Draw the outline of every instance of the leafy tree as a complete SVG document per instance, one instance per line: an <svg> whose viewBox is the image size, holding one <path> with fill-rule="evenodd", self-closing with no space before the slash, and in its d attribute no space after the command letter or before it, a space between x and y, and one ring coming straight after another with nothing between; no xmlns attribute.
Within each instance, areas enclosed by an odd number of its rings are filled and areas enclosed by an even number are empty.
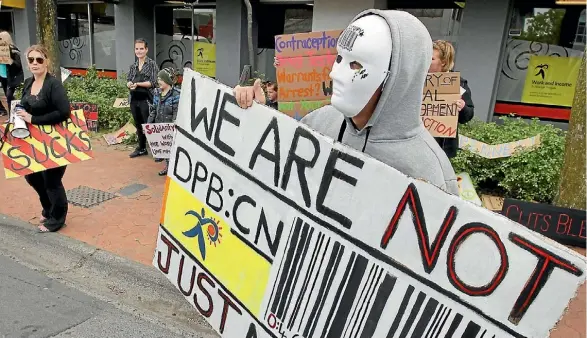
<svg viewBox="0 0 587 338"><path fill-rule="evenodd" d="M56 0L36 0L37 34L37 38L38 42L46 47L49 53L49 56L52 61L51 69L49 71L59 77L61 77L59 57L59 51L57 43L58 39L57 28L57 9Z"/></svg>
<svg viewBox="0 0 587 338"><path fill-rule="evenodd" d="M555 205L583 210L586 208L586 113L586 62L584 53L576 85L576 89L571 114L568 133L567 132L566 141L564 163L561 174L561 180L557 197L555 201Z"/></svg>
<svg viewBox="0 0 587 338"><path fill-rule="evenodd" d="M537 14L528 19L529 23L528 26L519 38L525 40L553 44L558 44L560 36L562 21L565 13L565 9L551 9L545 12Z"/></svg>

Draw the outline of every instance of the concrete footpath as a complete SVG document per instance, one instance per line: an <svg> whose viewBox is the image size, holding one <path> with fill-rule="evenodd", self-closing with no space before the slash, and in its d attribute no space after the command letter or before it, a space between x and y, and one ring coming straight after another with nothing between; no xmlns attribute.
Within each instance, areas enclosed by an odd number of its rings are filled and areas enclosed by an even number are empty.
<svg viewBox="0 0 587 338"><path fill-rule="evenodd" d="M0 337L194 337L209 338L218 337L205 321L169 282L153 268L120 257L65 236L36 234L30 224L0 214Z"/></svg>

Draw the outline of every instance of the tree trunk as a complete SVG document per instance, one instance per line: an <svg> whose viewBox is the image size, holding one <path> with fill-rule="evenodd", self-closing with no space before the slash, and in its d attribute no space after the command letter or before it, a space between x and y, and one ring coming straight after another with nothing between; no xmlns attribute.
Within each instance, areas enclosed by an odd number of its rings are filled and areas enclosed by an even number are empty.
<svg viewBox="0 0 587 338"><path fill-rule="evenodd" d="M586 109L586 61L584 53L576 85L576 89L569 123L569 127L566 140L564 163L561 174L561 180L558 194L555 200L555 205L563 207L586 210Z"/></svg>
<svg viewBox="0 0 587 338"><path fill-rule="evenodd" d="M46 47L49 53L49 57L51 60L51 67L48 71L59 78L61 76L58 44L57 19L57 11L56 0L36 0L37 34L37 38L38 42Z"/></svg>

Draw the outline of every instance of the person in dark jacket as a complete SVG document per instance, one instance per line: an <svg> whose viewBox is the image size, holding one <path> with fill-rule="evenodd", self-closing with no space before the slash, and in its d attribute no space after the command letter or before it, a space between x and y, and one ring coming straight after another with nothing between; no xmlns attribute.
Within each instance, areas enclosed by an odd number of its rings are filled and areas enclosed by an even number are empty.
<svg viewBox="0 0 587 338"><path fill-rule="evenodd" d="M455 52L454 48L450 42L442 40L436 40L433 44L433 55L431 64L429 70L430 73L435 72L448 72L452 70L454 66L454 62ZM465 91L456 103L459 109L458 124L464 124L470 121L474 116L474 105L472 99L471 92L467 80L460 76L460 85ZM458 131L455 138L435 138L448 157L452 158L456 156L458 148Z"/></svg>
<svg viewBox="0 0 587 338"><path fill-rule="evenodd" d="M26 55L29 68L34 77L26 78L22 92L21 104L24 109L17 110L16 114L28 123L38 125L54 125L66 121L70 115L70 103L65 89L60 78L48 73L50 62L46 48L40 45L34 45L28 49ZM42 219L38 231L44 233L57 231L64 226L68 209L68 202L62 179L66 170L66 165L30 174L25 176L26 180L38 194L42 208Z"/></svg>
<svg viewBox="0 0 587 338"><path fill-rule="evenodd" d="M153 103L150 107L150 111L147 123L174 123L177 117L180 95L180 90L175 87L177 80L177 72L172 68L165 68L158 73L158 83L159 87L154 91ZM169 161L167 158L165 168L159 172L160 177L167 175ZM156 161L161 162L158 158Z"/></svg>
<svg viewBox="0 0 587 338"><path fill-rule="evenodd" d="M127 86L130 91L130 107L137 132L138 142L138 147L128 156L132 158L140 156L147 155L146 142L146 138L142 129L142 124L147 122L149 114L149 104L152 103L153 92L157 85L157 75L159 71L158 67L155 61L147 56L148 50L148 43L143 39L137 39L134 46L137 59L130 67L127 77Z"/></svg>
<svg viewBox="0 0 587 338"><path fill-rule="evenodd" d="M10 64L0 64L0 82L7 99L7 109L10 109L16 88L22 84L24 80L24 76L19 49L15 46L9 33L5 31L0 31L0 44L8 45L10 49ZM2 110L1 106L0 110Z"/></svg>

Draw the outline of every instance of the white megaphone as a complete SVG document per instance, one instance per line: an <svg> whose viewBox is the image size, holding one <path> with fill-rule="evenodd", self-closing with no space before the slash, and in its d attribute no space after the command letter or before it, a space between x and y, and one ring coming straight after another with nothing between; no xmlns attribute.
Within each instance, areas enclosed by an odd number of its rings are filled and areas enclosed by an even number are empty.
<svg viewBox="0 0 587 338"><path fill-rule="evenodd" d="M23 139L28 137L29 135L30 137L30 132L26 123L20 116L16 115L16 111L23 109L25 108L21 107L23 106L17 105L14 110L13 115L12 113L13 123L13 128L11 132L11 135L15 138Z"/></svg>

